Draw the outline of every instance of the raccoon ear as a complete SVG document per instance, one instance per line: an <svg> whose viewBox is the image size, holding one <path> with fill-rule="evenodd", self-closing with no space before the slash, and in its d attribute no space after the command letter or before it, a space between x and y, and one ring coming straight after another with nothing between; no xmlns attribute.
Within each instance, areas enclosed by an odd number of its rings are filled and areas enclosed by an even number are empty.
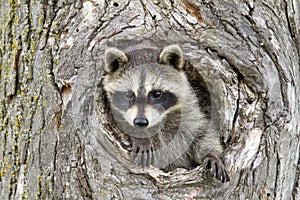
<svg viewBox="0 0 300 200"><path fill-rule="evenodd" d="M181 49L178 45L171 45L165 48L164 48L159 57L159 61L161 64L165 64L173 66L176 69L180 70L183 68L184 64L183 57Z"/></svg>
<svg viewBox="0 0 300 200"><path fill-rule="evenodd" d="M114 48L110 48L105 51L105 68L106 72L110 72L108 73L114 72L116 71L126 63L128 62L128 59L124 52L118 49Z"/></svg>

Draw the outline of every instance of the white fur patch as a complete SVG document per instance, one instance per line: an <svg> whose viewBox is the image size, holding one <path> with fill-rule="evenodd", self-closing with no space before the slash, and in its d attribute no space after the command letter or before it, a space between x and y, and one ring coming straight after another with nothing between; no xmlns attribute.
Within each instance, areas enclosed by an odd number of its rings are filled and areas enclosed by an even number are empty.
<svg viewBox="0 0 300 200"><path fill-rule="evenodd" d="M132 106L132 107L128 109L124 115L124 117L129 124L134 127L134 126L133 122L136 117L138 112L138 108L136 106Z"/></svg>
<svg viewBox="0 0 300 200"><path fill-rule="evenodd" d="M162 121L162 115L156 110L158 109L154 109L152 106L148 105L145 108L145 117L147 118L149 123L148 128L153 126Z"/></svg>

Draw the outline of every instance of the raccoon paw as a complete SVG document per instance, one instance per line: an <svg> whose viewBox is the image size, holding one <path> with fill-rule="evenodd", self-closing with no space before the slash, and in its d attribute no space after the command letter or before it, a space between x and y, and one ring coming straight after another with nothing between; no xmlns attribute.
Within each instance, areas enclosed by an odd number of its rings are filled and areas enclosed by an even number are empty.
<svg viewBox="0 0 300 200"><path fill-rule="evenodd" d="M133 142L131 154L131 158L134 164L139 165L143 167L148 167L151 165L153 165L154 155L154 148L152 144L150 143L149 139L136 139L136 138L131 141Z"/></svg>
<svg viewBox="0 0 300 200"><path fill-rule="evenodd" d="M217 155L213 153L209 153L204 159L203 163L206 169L209 169L211 176L212 176L218 179L224 183L229 181L230 180L225 166L223 162L218 155Z"/></svg>

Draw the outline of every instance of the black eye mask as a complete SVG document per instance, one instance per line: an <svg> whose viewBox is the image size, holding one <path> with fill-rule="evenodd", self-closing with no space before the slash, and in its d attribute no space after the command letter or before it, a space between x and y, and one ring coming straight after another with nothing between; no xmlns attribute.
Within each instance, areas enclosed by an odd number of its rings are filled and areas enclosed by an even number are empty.
<svg viewBox="0 0 300 200"><path fill-rule="evenodd" d="M129 91L130 92L116 92L112 94L112 104L118 108L119 109L125 111L131 107L134 104L135 100L135 96L133 92Z"/></svg>
<svg viewBox="0 0 300 200"><path fill-rule="evenodd" d="M166 110L171 107L177 104L178 100L176 96L172 93L168 92L164 92L155 90L156 91L151 91L148 95L148 104L153 105L154 107Z"/></svg>

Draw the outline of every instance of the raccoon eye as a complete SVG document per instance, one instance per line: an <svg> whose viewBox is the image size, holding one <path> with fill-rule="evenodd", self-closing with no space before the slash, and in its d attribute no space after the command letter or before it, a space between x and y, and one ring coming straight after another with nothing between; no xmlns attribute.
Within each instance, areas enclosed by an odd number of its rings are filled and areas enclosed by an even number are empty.
<svg viewBox="0 0 300 200"><path fill-rule="evenodd" d="M152 98L157 99L158 99L162 96L162 92L160 91L153 91L152 94Z"/></svg>
<svg viewBox="0 0 300 200"><path fill-rule="evenodd" d="M125 92L125 98L128 99L132 99L134 96L133 92L129 91L127 92Z"/></svg>

